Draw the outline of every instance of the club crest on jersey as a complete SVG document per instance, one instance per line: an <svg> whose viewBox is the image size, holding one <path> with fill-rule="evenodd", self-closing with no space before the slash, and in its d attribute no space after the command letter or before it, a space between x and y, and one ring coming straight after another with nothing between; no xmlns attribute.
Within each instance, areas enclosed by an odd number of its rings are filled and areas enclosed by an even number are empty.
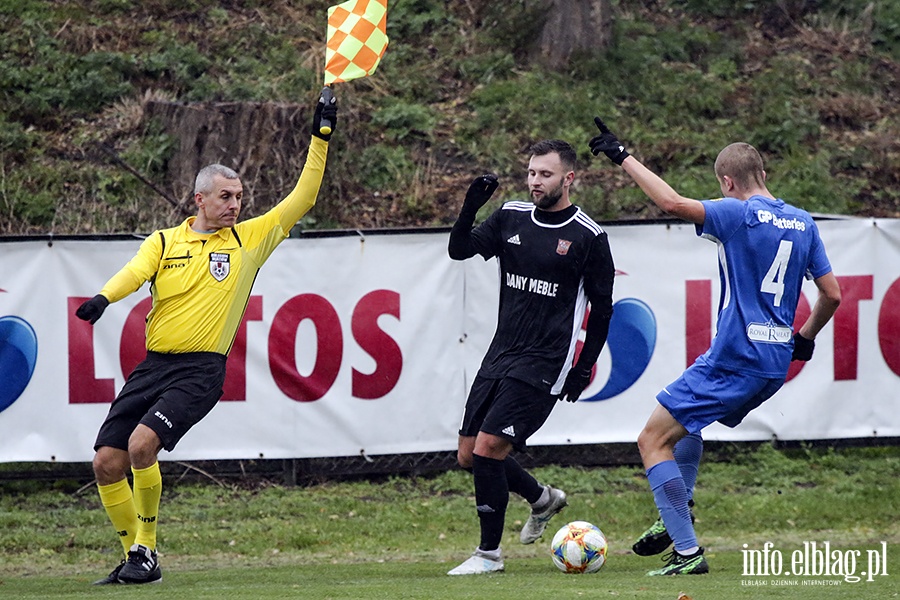
<svg viewBox="0 0 900 600"><path fill-rule="evenodd" d="M558 255L566 255L569 250L571 246L572 242L567 240L559 239L556 251Z"/></svg>
<svg viewBox="0 0 900 600"><path fill-rule="evenodd" d="M224 280L230 273L230 255L222 253L210 253L210 262L209 269L213 278L220 282Z"/></svg>

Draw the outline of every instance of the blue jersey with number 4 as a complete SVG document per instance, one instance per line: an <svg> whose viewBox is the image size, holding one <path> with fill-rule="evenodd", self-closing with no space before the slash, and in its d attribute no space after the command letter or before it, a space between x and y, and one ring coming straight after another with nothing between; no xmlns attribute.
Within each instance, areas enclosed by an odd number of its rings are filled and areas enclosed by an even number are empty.
<svg viewBox="0 0 900 600"><path fill-rule="evenodd" d="M696 226L698 235L717 242L721 291L716 332L710 348L700 359L716 367L764 377L785 377L790 363L793 346L793 323L804 277L814 279L831 272L831 267L814 221L808 213L779 200L756 195L745 201L731 198L703 202L706 211L704 224Z"/></svg>

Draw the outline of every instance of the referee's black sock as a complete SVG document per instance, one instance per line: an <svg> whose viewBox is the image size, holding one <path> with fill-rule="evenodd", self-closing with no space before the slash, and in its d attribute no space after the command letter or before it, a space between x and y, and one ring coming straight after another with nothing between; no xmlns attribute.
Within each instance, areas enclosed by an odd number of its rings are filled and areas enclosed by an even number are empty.
<svg viewBox="0 0 900 600"><path fill-rule="evenodd" d="M481 550L488 551L498 549L502 538L506 510L509 498L509 490L504 461L485 457L474 454L473 459L474 483L477 509L481 526L481 540L479 546Z"/></svg>
<svg viewBox="0 0 900 600"><path fill-rule="evenodd" d="M525 499L529 504L533 504L539 500L544 489L542 485L531 475L510 455L504 460L504 464L509 491L516 493Z"/></svg>

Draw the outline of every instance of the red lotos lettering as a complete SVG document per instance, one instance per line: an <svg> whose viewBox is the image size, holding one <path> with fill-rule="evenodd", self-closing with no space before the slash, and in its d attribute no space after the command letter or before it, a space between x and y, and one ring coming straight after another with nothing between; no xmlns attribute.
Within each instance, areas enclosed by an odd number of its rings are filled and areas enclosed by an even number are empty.
<svg viewBox="0 0 900 600"><path fill-rule="evenodd" d="M810 305L802 291L799 296L793 324L793 331L796 332L807 320L811 312ZM791 361L786 378L786 382L797 376L807 363L804 361Z"/></svg>
<svg viewBox="0 0 900 600"><path fill-rule="evenodd" d="M365 374L355 369L352 370L351 392L354 397L364 399L375 399L383 397L393 389L398 381L402 370L402 352L395 340L377 326L380 315L389 315L400 319L400 297L398 293L386 290L376 290L362 297L355 307L352 317L351 326L353 337L362 349L376 361L375 371L370 374Z"/></svg>
<svg viewBox="0 0 900 600"><path fill-rule="evenodd" d="M247 397L246 390L247 321L259 321L263 319L262 296L251 296L239 327L226 363L226 376L223 389L222 401L245 401Z"/></svg>
<svg viewBox="0 0 900 600"><path fill-rule="evenodd" d="M126 319L121 336L119 353L121 370L126 379L134 369L146 356L146 319L152 307L152 298L147 297L134 306Z"/></svg>
<svg viewBox="0 0 900 600"><path fill-rule="evenodd" d="M859 341L859 301L864 300L871 300L873 296L873 275L864 275L862 276L845 276L837 277L841 290L842 303L834 316L834 378L836 380L857 380L858 349Z"/></svg>
<svg viewBox="0 0 900 600"><path fill-rule="evenodd" d="M712 284L710 280L689 280L685 282L686 304L685 338L686 358L686 366L692 365L697 358L709 349L712 339Z"/></svg>
<svg viewBox="0 0 900 600"><path fill-rule="evenodd" d="M68 325L69 383L69 404L104 403L111 403L115 396L114 380L110 378L96 379L93 339L95 329L91 324L76 317L75 312L80 305L88 299L83 297L69 297L67 305Z"/></svg>
<svg viewBox="0 0 900 600"><path fill-rule="evenodd" d="M340 371L343 359L343 333L339 316L328 300L315 294L303 294L290 299L276 312L268 337L268 363L274 382L285 395L296 401L309 402L322 398L333 386ZM400 318L400 294L389 290L376 290L361 297L351 316L351 329L354 340L375 361L375 369L369 374L353 368L351 372L351 395L366 400L381 398L394 389L402 373L403 353L398 343L378 325L381 316ZM114 378L98 379L95 374L93 326L74 316L75 309L87 298L68 298L69 403L112 403L116 394ZM228 358L226 379L223 388L222 401L245 401L247 397L247 321L261 321L263 317L263 297L251 295ZM126 379L146 355L145 326L152 302L149 297L135 304L127 316L120 336L119 359L121 370ZM300 374L296 364L297 336L300 324L309 319L314 326L315 338L302 345L315 348L315 363L310 374Z"/></svg>
<svg viewBox="0 0 900 600"><path fill-rule="evenodd" d="M341 366L343 349L342 332L338 315L327 299L315 294L302 294L289 299L275 315L269 337L268 348L270 369L276 384L283 393L293 400L304 402L314 401L324 396L335 382ZM301 322L307 319L312 321L316 331L316 360L312 372L307 376L301 375L296 367L295 352L297 330Z"/></svg>
<svg viewBox="0 0 900 600"><path fill-rule="evenodd" d="M894 374L900 376L900 278L887 289L878 315L878 335L880 349L885 362Z"/></svg>

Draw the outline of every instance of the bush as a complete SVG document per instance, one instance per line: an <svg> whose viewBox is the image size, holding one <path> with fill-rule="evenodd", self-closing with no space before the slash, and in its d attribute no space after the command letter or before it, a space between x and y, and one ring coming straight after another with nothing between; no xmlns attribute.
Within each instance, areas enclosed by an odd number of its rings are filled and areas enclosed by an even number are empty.
<svg viewBox="0 0 900 600"><path fill-rule="evenodd" d="M392 2L388 21L389 49L374 77L340 85L341 119L322 194L354 203L323 201L304 224L317 227L359 227L361 222L418 225L452 221L455 193L475 174L489 169L504 178L496 200L523 196L528 147L541 138L562 138L576 147L585 184L578 189L578 199L605 220L656 214L630 182L597 168L584 143L596 133L591 117L599 114L645 162L685 194L704 198L717 193L710 166L723 145L740 139L757 145L780 175L778 190L822 211L855 211L882 216L900 214L900 168L896 166L897 58L900 45L900 4L894 2L789 0L785 2L685 0L657 3L623 0L614 3L613 46L601 54L576 56L567 69L545 70L530 56L546 4L532 1L447 3L434 0ZM109 106L158 92L180 101L309 101L321 84L326 0L300 3L194 0L93 0L89 3L0 0L5 29L0 34L0 163L8 231L40 231L50 228L149 229L159 214L144 209L146 190L133 178L86 157L83 140L108 142L165 188L167 140L137 126L124 131L111 124Z"/></svg>

